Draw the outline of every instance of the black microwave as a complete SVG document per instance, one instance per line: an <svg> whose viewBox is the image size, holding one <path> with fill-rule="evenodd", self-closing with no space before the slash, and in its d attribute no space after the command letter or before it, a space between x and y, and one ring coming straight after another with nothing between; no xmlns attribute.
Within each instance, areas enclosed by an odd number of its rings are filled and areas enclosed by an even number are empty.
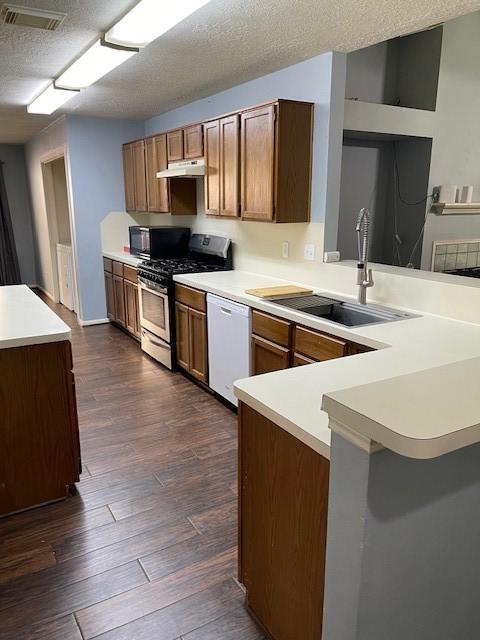
<svg viewBox="0 0 480 640"><path fill-rule="evenodd" d="M151 227L135 226L130 226L129 231L130 254L132 255L152 260L162 258L183 257L187 255L190 236L190 229L182 227L150 226Z"/></svg>

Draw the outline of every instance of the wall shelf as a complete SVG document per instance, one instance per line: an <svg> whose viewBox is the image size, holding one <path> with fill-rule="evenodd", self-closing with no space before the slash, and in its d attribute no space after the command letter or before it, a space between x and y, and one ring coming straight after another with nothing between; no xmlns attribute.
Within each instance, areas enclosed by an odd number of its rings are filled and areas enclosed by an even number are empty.
<svg viewBox="0 0 480 640"><path fill-rule="evenodd" d="M344 130L352 132L358 132L382 134L398 136L433 138L434 128L434 112L423 110L350 100L345 100Z"/></svg>
<svg viewBox="0 0 480 640"><path fill-rule="evenodd" d="M433 203L432 208L433 212L440 215L463 214L480 214L480 203Z"/></svg>

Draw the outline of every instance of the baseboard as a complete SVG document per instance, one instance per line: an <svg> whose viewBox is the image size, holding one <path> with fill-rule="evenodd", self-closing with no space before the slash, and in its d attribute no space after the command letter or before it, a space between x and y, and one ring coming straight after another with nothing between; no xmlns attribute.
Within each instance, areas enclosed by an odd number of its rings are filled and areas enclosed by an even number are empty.
<svg viewBox="0 0 480 640"><path fill-rule="evenodd" d="M107 318L103 319L87 320L83 320L79 319L79 322L81 326L90 326L108 323L111 321Z"/></svg>
<svg viewBox="0 0 480 640"><path fill-rule="evenodd" d="M56 301L53 295L46 290L41 286L37 284L32 284L27 286L31 287L29 288L35 289L35 288L39 290L51 300L51 301L56 302Z"/></svg>

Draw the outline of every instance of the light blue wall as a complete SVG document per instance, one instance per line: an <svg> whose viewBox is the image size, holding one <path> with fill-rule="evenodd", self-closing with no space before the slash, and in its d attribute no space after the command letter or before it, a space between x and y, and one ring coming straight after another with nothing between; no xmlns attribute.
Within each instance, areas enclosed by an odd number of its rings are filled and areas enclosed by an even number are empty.
<svg viewBox="0 0 480 640"><path fill-rule="evenodd" d="M15 241L20 268L22 282L26 284L37 284L35 264L35 258L32 215L28 184L27 180L25 158L23 145L17 145L1 144L0 149L0 162L3 162L3 170Z"/></svg>
<svg viewBox="0 0 480 640"><path fill-rule="evenodd" d="M333 62L344 58L343 54L335 54L330 52L310 59L186 105L146 121L145 125L146 135L148 135L212 117L277 98L315 102L315 122L313 154L312 207L312 222L324 222L327 199L327 183L331 172L339 174L339 158L329 154L330 129L334 122L340 148L341 150L341 134L343 126L343 108L344 90L342 85L341 103L331 108ZM342 117L336 119L339 109Z"/></svg>
<svg viewBox="0 0 480 640"><path fill-rule="evenodd" d="M122 143L144 136L144 123L140 121L105 119L71 116L67 116L67 143L72 192L74 225L74 240L76 249L77 279L79 294L79 316L83 321L96 320L106 317L101 244L100 222L111 211L123 211L125 207L122 156Z"/></svg>

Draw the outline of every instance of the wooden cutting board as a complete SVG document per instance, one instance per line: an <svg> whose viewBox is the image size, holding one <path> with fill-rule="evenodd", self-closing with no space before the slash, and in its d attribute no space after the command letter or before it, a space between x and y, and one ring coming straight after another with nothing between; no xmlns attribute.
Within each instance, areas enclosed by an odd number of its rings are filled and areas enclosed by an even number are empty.
<svg viewBox="0 0 480 640"><path fill-rule="evenodd" d="M314 290L293 285L284 285L282 286L249 289L245 290L245 293L259 298L272 300L287 297L292 297L312 294Z"/></svg>

